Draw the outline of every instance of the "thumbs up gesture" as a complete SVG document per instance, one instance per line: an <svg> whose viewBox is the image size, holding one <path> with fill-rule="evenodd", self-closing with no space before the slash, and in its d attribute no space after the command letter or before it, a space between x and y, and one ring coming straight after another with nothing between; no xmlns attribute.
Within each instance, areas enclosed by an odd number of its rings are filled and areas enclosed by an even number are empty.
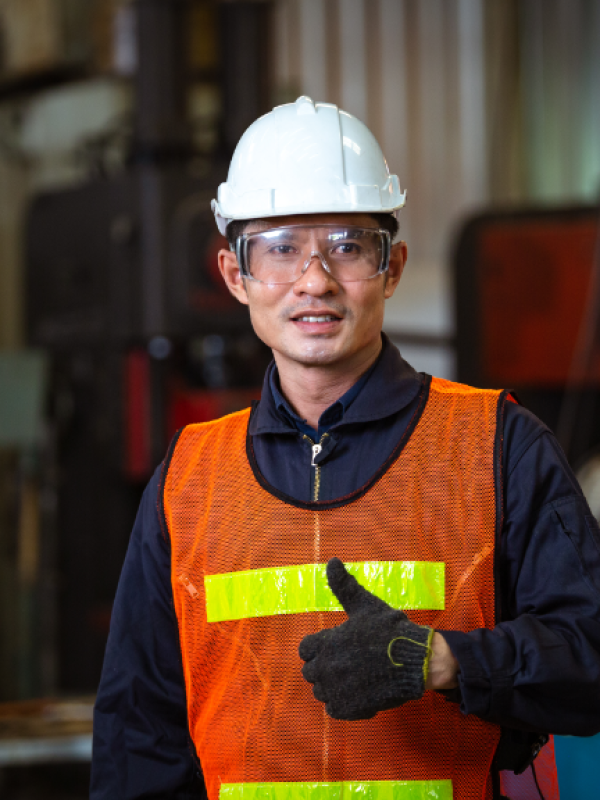
<svg viewBox="0 0 600 800"><path fill-rule="evenodd" d="M348 619L338 626L305 637L299 645L299 655L306 662L301 670L304 678L314 685L313 692L316 699L326 704L326 712L335 719L354 720L371 718L378 712L399 706L411 700L420 698L424 692L433 634L433 629L412 623L404 612L393 608L360 585L337 557L327 563L328 584L348 615Z"/></svg>

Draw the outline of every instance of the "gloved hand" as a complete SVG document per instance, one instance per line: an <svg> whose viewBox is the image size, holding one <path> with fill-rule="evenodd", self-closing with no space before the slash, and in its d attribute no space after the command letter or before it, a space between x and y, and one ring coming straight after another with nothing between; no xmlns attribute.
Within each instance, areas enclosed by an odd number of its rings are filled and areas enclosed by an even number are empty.
<svg viewBox="0 0 600 800"><path fill-rule="evenodd" d="M306 662L302 669L303 678L314 685L313 693L316 699L326 704L326 713L335 719L355 720L372 718L378 712L399 706L410 700L420 698L424 691L434 629L412 623L403 611L394 609L360 585L337 557L327 563L328 584L348 615L348 620L336 627L307 636L300 642L299 655Z"/></svg>

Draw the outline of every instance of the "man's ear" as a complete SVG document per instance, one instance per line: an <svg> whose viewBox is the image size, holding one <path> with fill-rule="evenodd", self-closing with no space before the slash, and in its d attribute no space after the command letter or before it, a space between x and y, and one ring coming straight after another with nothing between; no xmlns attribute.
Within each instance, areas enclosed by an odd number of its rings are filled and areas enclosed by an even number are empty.
<svg viewBox="0 0 600 800"><path fill-rule="evenodd" d="M248 305L248 300L244 283L239 267L235 253L229 250L221 249L218 254L218 265L222 276L230 292L237 300L243 304Z"/></svg>
<svg viewBox="0 0 600 800"><path fill-rule="evenodd" d="M402 275L407 259L407 247L405 241L401 241L391 247L390 259L384 293L386 300L393 295Z"/></svg>

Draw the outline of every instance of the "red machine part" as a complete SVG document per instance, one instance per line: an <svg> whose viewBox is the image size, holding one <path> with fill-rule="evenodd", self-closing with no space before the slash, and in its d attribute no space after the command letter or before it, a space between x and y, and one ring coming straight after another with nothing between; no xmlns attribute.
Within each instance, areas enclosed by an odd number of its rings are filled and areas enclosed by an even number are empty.
<svg viewBox="0 0 600 800"><path fill-rule="evenodd" d="M495 385L521 386L526 385L544 386L563 385L567 380L588 297L597 235L597 221L595 216L577 220L556 218L547 221L519 220L493 223L481 230L478 248L478 276L481 286L482 330L483 336L482 363L487 381ZM600 352L595 352L583 381L596 386L600 381Z"/></svg>
<svg viewBox="0 0 600 800"><path fill-rule="evenodd" d="M177 382L172 388L169 399L167 427L169 438L178 430L188 424L209 421L248 407L260 398L260 388L211 390L190 389Z"/></svg>

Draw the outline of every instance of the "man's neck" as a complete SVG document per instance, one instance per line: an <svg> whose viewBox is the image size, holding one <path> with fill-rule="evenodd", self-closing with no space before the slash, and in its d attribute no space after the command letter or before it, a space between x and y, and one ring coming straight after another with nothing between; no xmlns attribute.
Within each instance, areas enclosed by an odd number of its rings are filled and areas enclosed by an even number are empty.
<svg viewBox="0 0 600 800"><path fill-rule="evenodd" d="M346 393L373 364L381 351L381 345L377 350L364 354L364 358L358 358L349 364L337 366L324 365L320 366L296 364L289 364L286 360L275 357L278 368L281 391L297 414L317 431L320 417L324 411Z"/></svg>

